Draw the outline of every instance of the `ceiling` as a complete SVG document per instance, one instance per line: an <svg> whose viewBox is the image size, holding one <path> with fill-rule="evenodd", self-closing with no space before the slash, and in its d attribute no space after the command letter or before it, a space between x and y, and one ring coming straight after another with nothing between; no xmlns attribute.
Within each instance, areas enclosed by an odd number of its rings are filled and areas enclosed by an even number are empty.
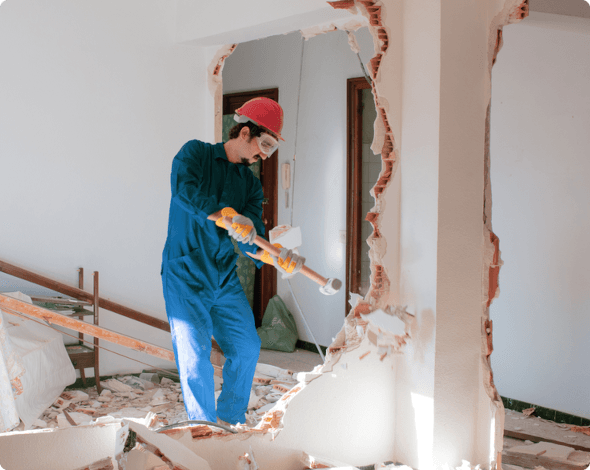
<svg viewBox="0 0 590 470"><path fill-rule="evenodd" d="M590 5L587 0L530 0L529 2L530 10L538 12L557 14L580 17L586 18L590 18Z"/></svg>

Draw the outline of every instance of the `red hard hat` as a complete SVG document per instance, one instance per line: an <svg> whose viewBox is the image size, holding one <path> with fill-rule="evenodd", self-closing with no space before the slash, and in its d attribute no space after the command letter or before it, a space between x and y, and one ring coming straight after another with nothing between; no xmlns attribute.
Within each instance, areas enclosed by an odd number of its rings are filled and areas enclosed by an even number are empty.
<svg viewBox="0 0 590 470"><path fill-rule="evenodd" d="M258 125L266 128L276 135L282 140L281 132L283 125L283 111L280 105L275 101L271 99L263 97L258 97L248 101L242 106L236 110L236 114L247 118Z"/></svg>

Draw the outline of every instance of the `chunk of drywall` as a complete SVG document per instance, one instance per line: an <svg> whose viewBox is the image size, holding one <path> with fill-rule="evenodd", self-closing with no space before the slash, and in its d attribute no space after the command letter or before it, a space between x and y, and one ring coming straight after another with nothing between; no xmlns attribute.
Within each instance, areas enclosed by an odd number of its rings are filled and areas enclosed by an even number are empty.
<svg viewBox="0 0 590 470"><path fill-rule="evenodd" d="M173 468L191 470L212 470L206 460L205 460L169 436L151 431L146 427L135 422L129 421L129 429L136 433L136 441L149 451L167 463L173 464Z"/></svg>
<svg viewBox="0 0 590 470"><path fill-rule="evenodd" d="M76 470L108 458L115 459L117 449L117 432L122 426L121 421L102 425L94 425L70 427L62 429L50 429L0 434L0 467L8 469L46 470Z"/></svg>

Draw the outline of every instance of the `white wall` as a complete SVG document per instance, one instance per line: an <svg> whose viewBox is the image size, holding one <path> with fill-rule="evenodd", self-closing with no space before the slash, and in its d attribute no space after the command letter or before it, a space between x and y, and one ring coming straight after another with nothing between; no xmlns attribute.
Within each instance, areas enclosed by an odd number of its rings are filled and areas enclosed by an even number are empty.
<svg viewBox="0 0 590 470"><path fill-rule="evenodd" d="M176 0L176 40L180 42L206 46L225 44L240 43L306 28L322 23L350 17L350 13L346 10L333 8L323 0L258 0L254 3L234 0L218 0L214 2L197 2L193 0Z"/></svg>
<svg viewBox="0 0 590 470"><path fill-rule="evenodd" d="M590 418L590 369L587 364L590 353L590 296L588 287L590 283L588 237L590 233L589 187L590 167L590 91L588 87L590 72L590 20L534 12L523 23L504 28L504 46L493 69L491 128L491 171L493 198L493 228L499 239L504 265L500 271L501 296L492 303L491 316L494 321L495 352L492 356L496 385L501 395L577 415Z"/></svg>
<svg viewBox="0 0 590 470"><path fill-rule="evenodd" d="M345 245L338 242L338 233L346 227L346 79L363 75L357 57L350 49L345 31L336 31L314 37L304 43L304 53L299 110L294 190L293 226L301 226L303 242L300 252L306 257L308 266L326 277L336 277L345 281ZM297 117L297 97L302 41L299 32L240 44L226 61L223 73L223 92L228 93L275 87L279 87L279 102L285 110L284 141L279 150L279 164L292 161L295 150L295 128ZM344 289L334 296L325 296L320 293L316 284L301 276L295 276L291 281L296 297L319 344L328 346L342 326L345 314L345 297ZM278 292L296 319L299 335L302 340L312 342L285 282L279 277ZM366 26L355 33L361 49L364 64L374 55L372 38ZM290 224L290 208L286 210L284 191L279 187L279 224Z"/></svg>
<svg viewBox="0 0 590 470"><path fill-rule="evenodd" d="M174 6L163 0L107 0L77 1L7 0L0 8L0 111L0 221L0 258L72 285L77 285L77 267L85 267L87 291L92 289L91 271L100 271L100 295L158 318L166 320L160 277L161 254L166 236L171 162L178 149L190 138L207 138L203 131L208 114L203 107L206 90L206 62L204 49L173 44ZM170 334L102 310L101 325L170 348ZM101 374L140 370L145 366L102 351ZM155 365L173 365L103 342L105 346Z"/></svg>

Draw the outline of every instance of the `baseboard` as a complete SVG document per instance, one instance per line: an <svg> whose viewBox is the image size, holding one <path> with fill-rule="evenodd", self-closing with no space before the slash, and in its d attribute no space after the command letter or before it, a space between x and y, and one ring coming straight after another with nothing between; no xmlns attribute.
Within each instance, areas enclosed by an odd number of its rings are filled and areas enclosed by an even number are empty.
<svg viewBox="0 0 590 470"><path fill-rule="evenodd" d="M590 419L570 414L533 404L517 400L504 397L501 397L505 408L516 411L521 412L526 409L531 408L535 408L534 416L553 421L558 423L562 423L579 426L590 426Z"/></svg>
<svg viewBox="0 0 590 470"><path fill-rule="evenodd" d="M300 340L297 340L296 344L296 348L309 351L311 352L318 353L318 352L317 348L315 344ZM320 348L325 357L326 353L327 355L327 347L323 346L320 345Z"/></svg>

